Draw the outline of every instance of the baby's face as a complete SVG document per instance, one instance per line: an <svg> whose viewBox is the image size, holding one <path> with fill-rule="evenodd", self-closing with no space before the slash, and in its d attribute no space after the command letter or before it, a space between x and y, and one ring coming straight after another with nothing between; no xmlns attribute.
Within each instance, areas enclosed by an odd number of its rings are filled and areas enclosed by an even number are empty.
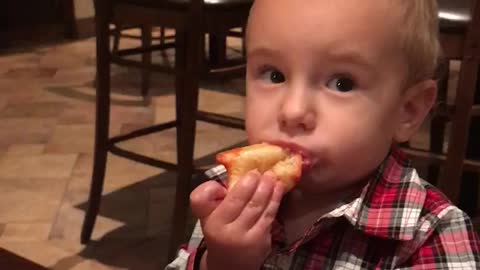
<svg viewBox="0 0 480 270"><path fill-rule="evenodd" d="M334 191L343 189L367 177L381 162L389 151L399 122L403 92L402 86L407 70L398 42L398 34L394 32L400 27L400 16L393 11L388 1L367 0L257 0L251 14L247 37L247 99L246 114L248 135L251 143L266 141L294 143L308 150L313 156L316 162L313 170L304 176L298 187L308 190Z"/></svg>

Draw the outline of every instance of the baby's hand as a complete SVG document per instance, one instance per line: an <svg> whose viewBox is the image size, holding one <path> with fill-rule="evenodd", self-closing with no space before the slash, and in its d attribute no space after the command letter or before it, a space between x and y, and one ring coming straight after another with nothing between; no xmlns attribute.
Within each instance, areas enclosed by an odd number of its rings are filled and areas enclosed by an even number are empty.
<svg viewBox="0 0 480 270"><path fill-rule="evenodd" d="M253 170L244 177L227 193L226 189L217 182L211 181L203 184L193 191L190 197L192 210L200 220L208 251L206 260L209 270L224 269L259 269L271 250L271 226L277 213L283 193L283 184L276 181L273 173L268 172L263 175Z"/></svg>

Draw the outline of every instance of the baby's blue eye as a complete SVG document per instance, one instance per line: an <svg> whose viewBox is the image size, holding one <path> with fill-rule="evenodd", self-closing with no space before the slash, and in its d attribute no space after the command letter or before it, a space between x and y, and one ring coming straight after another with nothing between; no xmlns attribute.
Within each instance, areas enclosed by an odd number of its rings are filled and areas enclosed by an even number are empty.
<svg viewBox="0 0 480 270"><path fill-rule="evenodd" d="M337 91L343 92L347 92L352 90L356 87L355 83L351 78L344 76L339 76L332 79L327 83L327 87L330 89Z"/></svg>
<svg viewBox="0 0 480 270"><path fill-rule="evenodd" d="M262 73L262 79L267 82L275 84L279 84L285 82L285 76L279 71L274 69L270 69L263 72Z"/></svg>

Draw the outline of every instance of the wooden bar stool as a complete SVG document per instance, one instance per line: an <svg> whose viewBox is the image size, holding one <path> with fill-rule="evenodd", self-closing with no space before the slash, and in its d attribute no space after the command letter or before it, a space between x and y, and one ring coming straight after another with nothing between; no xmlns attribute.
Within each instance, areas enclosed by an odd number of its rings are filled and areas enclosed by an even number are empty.
<svg viewBox="0 0 480 270"><path fill-rule="evenodd" d="M124 66L128 66L140 68L142 72L141 83L141 92L143 97L147 96L150 86L150 78L152 70L167 73L175 73L175 69L168 65L152 64L152 53L158 51L164 51L168 49L175 48L175 34L166 35L166 30L164 26L146 25L131 25L129 18L116 16L113 24L113 28L111 32L113 38L112 59L112 63ZM229 29L221 32L217 31L208 34L208 58L206 55L207 47L202 50L203 59L202 72L202 78L209 79L216 79L243 76L245 71L245 56L244 31L245 27L241 27L239 32L237 29ZM232 59L227 58L227 37L232 37L242 39L241 57L237 57ZM119 48L120 42L122 38L137 39L141 41L141 46L133 48L123 49ZM123 30L140 29L140 35L124 34ZM159 38L152 38L152 30L155 28L160 28ZM125 58L132 55L141 55L141 62ZM158 39L159 44L152 44Z"/></svg>
<svg viewBox="0 0 480 270"><path fill-rule="evenodd" d="M480 116L480 105L474 105L475 92L477 88L480 60L480 1L459 0L455 1L445 0L439 0L440 39L446 61L453 60L460 60L461 62L458 85L456 91L456 97L454 106L448 106L446 102L446 79L440 80L440 107L432 122L431 147L432 151L428 152L411 149L404 149L417 164L433 165L442 165L438 180L436 184L454 203L458 203L462 172L467 171L480 173L480 161L466 159L468 135L472 118ZM446 155L442 153L443 143L443 130L445 126L445 121L451 121L451 131ZM449 67L447 63L444 70L448 71Z"/></svg>
<svg viewBox="0 0 480 270"><path fill-rule="evenodd" d="M193 160L196 120L200 120L223 125L234 128L244 128L243 120L197 110L202 58L202 50L205 33L224 33L230 29L245 25L252 0L104 0L95 0L97 70L96 120L94 165L89 200L81 235L81 242L86 243L90 240L96 217L99 210L108 152L145 164L178 171L172 230L169 248L169 259L174 258L178 246L185 240L186 220L189 202L188 198L191 190L191 180L194 170ZM171 122L149 127L109 139L110 93L110 65L113 60L109 45L110 32L109 25L113 21L124 21L136 25L160 25L176 30L175 51L175 60L176 120ZM119 148L116 143L167 129L177 127L177 164L171 164Z"/></svg>

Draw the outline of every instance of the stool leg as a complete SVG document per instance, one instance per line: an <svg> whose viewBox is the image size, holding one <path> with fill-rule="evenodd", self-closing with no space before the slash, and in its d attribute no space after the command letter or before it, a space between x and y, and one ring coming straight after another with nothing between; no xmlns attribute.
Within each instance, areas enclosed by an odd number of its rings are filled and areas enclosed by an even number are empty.
<svg viewBox="0 0 480 270"><path fill-rule="evenodd" d="M445 164L444 169L441 174L437 186L451 199L454 204L458 204L461 178L467 145L468 133L470 125L471 112L474 101L474 96L476 85L478 67L478 63L473 59L465 58L462 62L460 70L458 87L457 88L457 95L455 103L455 112L452 119L451 135L449 141L449 147Z"/></svg>
<svg viewBox="0 0 480 270"><path fill-rule="evenodd" d="M193 162L196 122L196 114L198 105L199 85L199 72L201 53L201 38L199 29L193 29L194 34L185 36L189 40L185 40L182 33L177 32L177 47L176 54L180 54L176 57L176 71L180 73L176 77L177 82L175 87L182 87L177 89L177 102L181 107L181 111L177 111L177 118L179 120L177 131L178 174L177 179L175 203L173 214L172 234L170 241L168 257L170 261L175 257L176 251L180 244L184 241L185 235L187 214L189 207L189 195L191 187L191 180L194 170ZM188 65L186 60L188 58Z"/></svg>
<svg viewBox="0 0 480 270"><path fill-rule="evenodd" d="M165 27L162 26L160 29L160 44L163 45L165 44Z"/></svg>
<svg viewBox="0 0 480 270"><path fill-rule="evenodd" d="M469 215L474 217L477 213L478 209L477 211L479 196L479 186L480 174L475 172L464 172L462 176L462 183L459 202L459 207ZM473 160L480 160L480 140L477 138L480 138L480 117L473 117L471 121L467 145L466 158ZM480 80L477 80L477 86L474 101L475 104L480 104ZM478 78L480 78L480 68L478 74Z"/></svg>
<svg viewBox="0 0 480 270"><path fill-rule="evenodd" d="M434 115L431 122L430 133L430 151L434 153L441 154L443 150L445 135L446 121L445 117ZM448 59L442 65L442 70L440 79L438 83L438 89L437 102L445 104L447 103L448 86L450 65ZM437 184L439 173L439 165L430 165L428 168L428 175L427 177L428 181L435 185Z"/></svg>
<svg viewBox="0 0 480 270"><path fill-rule="evenodd" d="M102 4L96 4L96 9L98 14L96 17L96 32L97 38L96 42L97 64L97 84L96 119L95 142L93 171L88 204L82 228L81 237L81 241L84 245L89 242L93 229L100 205L105 173L108 149L108 140L110 97L110 67L109 58L110 54L109 47L109 39L108 16L105 16L108 9ZM96 1L96 3L104 3L104 1Z"/></svg>
<svg viewBox="0 0 480 270"><path fill-rule="evenodd" d="M115 23L115 27L113 31L113 43L112 54L115 55L117 54L119 49L121 36L121 25L117 23L116 25Z"/></svg>
<svg viewBox="0 0 480 270"><path fill-rule="evenodd" d="M177 146L177 151L181 150L181 131L182 113L184 108L183 103L184 95L183 87L184 89L185 75L185 69L187 64L185 57L185 34L177 30L176 36L175 47L175 94L176 108L177 134L177 138L176 142Z"/></svg>
<svg viewBox="0 0 480 270"><path fill-rule="evenodd" d="M246 55L246 36L245 34L246 26L243 26L241 31L242 33L242 38L241 36L242 42L242 55L245 59Z"/></svg>
<svg viewBox="0 0 480 270"><path fill-rule="evenodd" d="M227 32L219 33L221 32L217 32L213 33L209 33L209 60L211 67L216 68L220 67L224 65L225 65L226 60L227 48Z"/></svg>
<svg viewBox="0 0 480 270"><path fill-rule="evenodd" d="M142 45L143 50L142 55L142 69L141 86L142 96L147 97L150 86L150 82L151 76L150 67L152 60L151 53L150 49L152 41L152 26L148 25L144 25L141 27Z"/></svg>

